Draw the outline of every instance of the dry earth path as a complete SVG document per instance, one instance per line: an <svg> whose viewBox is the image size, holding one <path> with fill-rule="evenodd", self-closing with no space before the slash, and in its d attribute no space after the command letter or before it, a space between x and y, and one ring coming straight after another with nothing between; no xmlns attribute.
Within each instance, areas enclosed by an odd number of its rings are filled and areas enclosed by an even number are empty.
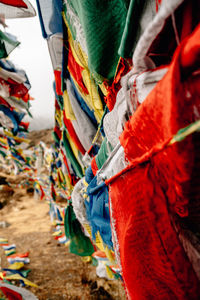
<svg viewBox="0 0 200 300"><path fill-rule="evenodd" d="M6 205L0 211L0 222L5 221L11 225L5 228L0 228L0 236L8 239L10 243L15 243L17 247L17 252L30 252L30 264L26 267L32 269L27 278L39 286L38 289L31 287L30 290L37 296L39 300L43 300L88 299L108 299L125 300L125 294L120 282L97 278L94 267L85 263L78 257L68 252L68 249L63 245L58 244L52 235L53 231L48 212L48 204L44 201L38 201L34 199L32 195L28 195L25 189L16 189L13 194L6 199ZM3 268L7 266L6 256L0 248L1 262ZM0 193L0 201L4 195Z"/></svg>

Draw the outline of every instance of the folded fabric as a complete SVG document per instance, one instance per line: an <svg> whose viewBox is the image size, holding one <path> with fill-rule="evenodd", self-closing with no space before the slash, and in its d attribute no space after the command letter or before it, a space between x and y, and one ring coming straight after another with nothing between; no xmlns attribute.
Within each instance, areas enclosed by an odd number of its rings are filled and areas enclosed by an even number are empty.
<svg viewBox="0 0 200 300"><path fill-rule="evenodd" d="M0 29L0 59L8 57L8 55L21 43L16 40L16 37L8 33L4 32L3 33Z"/></svg>
<svg viewBox="0 0 200 300"><path fill-rule="evenodd" d="M91 73L94 77L99 79L99 75L103 78L111 79L114 77L117 66L119 59L117 52L119 47L125 23L127 11L128 2L124 0L108 1L98 1L78 0L74 1L68 0L66 2L69 4L78 17L79 19L85 35L87 49L88 51L88 62Z"/></svg>
<svg viewBox="0 0 200 300"><path fill-rule="evenodd" d="M81 96L77 90L75 85L71 77L70 79L71 83L77 100L79 104L82 109L90 119L94 126L95 126L96 130L98 126L97 121L95 117L94 110L90 109L86 102L84 100Z"/></svg>
<svg viewBox="0 0 200 300"><path fill-rule="evenodd" d="M17 262L24 262L22 263L26 264L30 263L30 259L26 257L19 257L11 258L13 257L8 257L7 259L10 264L13 264Z"/></svg>
<svg viewBox="0 0 200 300"><path fill-rule="evenodd" d="M20 298L15 298L13 299L33 300L38 300L38 299L34 294L27 290L23 288L19 287L9 284L5 283L0 281L0 287L2 291L4 291L6 296L9 297L22 297ZM16 296L17 294L21 296ZM9 298L12 299L14 298Z"/></svg>
<svg viewBox="0 0 200 300"><path fill-rule="evenodd" d="M107 187L104 182L97 184L97 177L94 177L92 181L89 184L87 188L88 199L86 198L85 202L87 218L90 224L92 231L92 236L95 242L97 233L99 232L101 237L103 241L108 247L112 249L113 248L112 237L110 222L110 217L108 201L108 191Z"/></svg>
<svg viewBox="0 0 200 300"><path fill-rule="evenodd" d="M49 52L51 58L52 64L54 70L61 70L62 68L62 61L63 43L63 34L61 33L55 33L49 37L47 41Z"/></svg>
<svg viewBox="0 0 200 300"><path fill-rule="evenodd" d="M12 6L19 7L27 8L26 3L24 1L20 0L0 0L1 3Z"/></svg>
<svg viewBox="0 0 200 300"><path fill-rule="evenodd" d="M116 100L117 92L120 90L121 86L121 78L124 76L131 70L132 64L131 60L120 58L120 59L116 72L114 79L112 83L113 84L109 84L105 81L100 87L102 89L102 87L105 87L105 91L102 90L102 93L103 92L105 96L104 99L108 108L109 111L113 111L112 110L116 102Z"/></svg>
<svg viewBox="0 0 200 300"><path fill-rule="evenodd" d="M65 223L64 221L65 227L65 233L66 237L70 239L70 243L69 248L70 252L76 254L80 256L90 256L94 252L94 248L90 240L83 232L81 228L81 226L74 213L72 205L68 205L65 215Z"/></svg>
<svg viewBox="0 0 200 300"><path fill-rule="evenodd" d="M86 151L85 150L82 145L75 131L71 121L70 119L66 118L65 111L63 111L63 124L67 130L69 134L76 146L79 151L84 155Z"/></svg>
<svg viewBox="0 0 200 300"><path fill-rule="evenodd" d="M10 275L6 275L4 278L7 280L19 280L25 284L26 285L31 286L37 288L38 286L32 282L22 276L18 274L12 274Z"/></svg>
<svg viewBox="0 0 200 300"><path fill-rule="evenodd" d="M5 80L9 82L9 78L11 80L10 83L12 84L14 80L17 84L24 83L27 81L27 77L25 72L22 70L17 69L13 63L7 59L1 59L0 62L0 68L1 66L0 73L0 77Z"/></svg>
<svg viewBox="0 0 200 300"><path fill-rule="evenodd" d="M27 0L22 1L20 0L10 0L12 1L5 0L1 0L0 3L0 8L1 14L4 18L8 19L19 18L23 18L32 17L36 15L36 13L34 8L31 3Z"/></svg>
<svg viewBox="0 0 200 300"><path fill-rule="evenodd" d="M117 145L110 154L107 159L103 164L100 170L99 169L96 175L97 177L97 182L105 181L105 180L110 178L114 176L127 167L128 163L125 158L124 150L122 146L121 146L119 142Z"/></svg>
<svg viewBox="0 0 200 300"><path fill-rule="evenodd" d="M187 0L164 0L161 4L160 8L158 12L152 21L148 25L145 30L138 42L133 55L133 64L136 71L141 71L154 68L155 66L159 66L169 64L176 48L182 40L190 34L200 22L200 18L197 12L200 8L200 2L196 2L196 0L189 1ZM170 34L170 40L167 38Z"/></svg>
<svg viewBox="0 0 200 300"><path fill-rule="evenodd" d="M121 84L122 86L118 93L117 92L116 102L112 111L106 114L103 120L104 130L106 137L109 142L114 148L119 142L119 137L122 132L129 113L133 113L142 102L144 101L147 96L155 86L159 80L161 80L167 71L166 67L162 68L159 68L140 73L136 73L132 70L123 77L121 79Z"/></svg>
<svg viewBox="0 0 200 300"><path fill-rule="evenodd" d="M75 80L77 82L83 93L87 94L89 93L85 84L83 80L82 73L84 69L84 68L77 63L73 55L70 45L69 44L68 55L68 66L67 66L69 71L71 75Z"/></svg>
<svg viewBox="0 0 200 300"><path fill-rule="evenodd" d="M14 135L18 132L19 128L19 124L23 118L25 114L23 113L18 113L15 111L14 110L12 111L8 108L3 105L0 105L0 111L1 111L12 121L13 125L13 133Z"/></svg>
<svg viewBox="0 0 200 300"><path fill-rule="evenodd" d="M68 25L72 34L74 40L76 40L78 44L79 43L81 47L87 56L88 52L87 49L85 35L82 26L78 17L67 1L64 1L63 6L63 17L66 24L66 21Z"/></svg>
<svg viewBox="0 0 200 300"><path fill-rule="evenodd" d="M81 167L79 163L74 155L73 151L72 150L69 142L67 138L66 132L64 129L63 133L61 145L62 145L63 142L63 147L64 153L71 163L75 172L76 175L80 178L84 177L83 176L83 172Z"/></svg>
<svg viewBox="0 0 200 300"><path fill-rule="evenodd" d="M91 165L86 169L85 174L85 181L89 184L94 177L94 176Z"/></svg>
<svg viewBox="0 0 200 300"><path fill-rule="evenodd" d="M14 244L10 244L12 245L3 246L4 251L5 250L9 250L16 249L16 245Z"/></svg>
<svg viewBox="0 0 200 300"><path fill-rule="evenodd" d="M102 102L100 96L98 92L98 87L91 75L88 65L88 58L80 46L77 42L73 40L71 32L67 23L65 21L67 29L66 38L69 44L63 48L67 48L67 52L63 57L63 60L67 56L69 71L70 69L71 75L69 76L66 74L65 78L73 78L74 83L79 93L87 104L90 109L94 111L94 115L99 124L103 114L103 107ZM65 65L63 65L63 69L65 69ZM87 90L89 92L84 92Z"/></svg>
<svg viewBox="0 0 200 300"><path fill-rule="evenodd" d="M199 134L195 134L180 142L167 147L171 138L180 129L199 119L200 79L199 75L188 75L185 79L185 70L181 64L186 48L188 57L193 54L193 49L196 44L196 51L192 61L196 70L200 67L198 58L200 51L200 27L198 27L191 37L186 39L177 50L167 73L139 107L126 125L123 134L119 137L127 159L132 167L119 174L107 182L109 186L110 207L115 249L121 264L123 277L129 297L135 299L146 299L150 298L165 299L199 299L199 282L188 258L184 251L173 225L173 219L178 220L190 217L190 208L193 202L199 208Z"/></svg>
<svg viewBox="0 0 200 300"><path fill-rule="evenodd" d="M84 201L84 191L86 188L85 184L84 183L84 178L78 181L78 182L75 186L71 195L73 209L76 216L81 225L88 224L88 222L86 214L86 209Z"/></svg>
<svg viewBox="0 0 200 300"><path fill-rule="evenodd" d="M96 133L96 129L90 120L85 113L80 107L76 98L73 87L70 81L68 79L67 82L67 90L72 108L77 121L75 124L72 119L72 123L81 142L86 151L88 151L91 146L94 137Z"/></svg>
<svg viewBox="0 0 200 300"><path fill-rule="evenodd" d="M129 4L125 25L120 45L118 52L120 56L125 57L132 57L133 52L140 37L144 31L146 27L152 20L156 13L156 1L154 0L146 1L131 0Z"/></svg>
<svg viewBox="0 0 200 300"><path fill-rule="evenodd" d="M21 70L15 69L15 71L11 70L7 70L3 65L0 69L0 81L1 85L8 89L6 93L2 96L7 97L11 96L16 98L20 98L27 104L29 99L30 101L30 95L29 97L28 91L31 87L30 83L26 74L23 70Z"/></svg>
<svg viewBox="0 0 200 300"><path fill-rule="evenodd" d="M16 270L22 269L24 267L24 263L22 262L16 262L12 263L10 266L9 264L9 269Z"/></svg>
<svg viewBox="0 0 200 300"><path fill-rule="evenodd" d="M62 10L62 0L36 0L36 1L38 12L41 28L43 37L46 39L50 37L52 35L58 33L62 33L62 18L61 14Z"/></svg>

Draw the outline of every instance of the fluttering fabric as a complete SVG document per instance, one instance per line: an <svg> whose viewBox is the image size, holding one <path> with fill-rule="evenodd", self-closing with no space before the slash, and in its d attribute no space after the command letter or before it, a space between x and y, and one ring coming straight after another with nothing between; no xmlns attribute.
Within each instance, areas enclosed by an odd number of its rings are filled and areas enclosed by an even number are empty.
<svg viewBox="0 0 200 300"><path fill-rule="evenodd" d="M27 290L21 287L18 287L4 282L0 281L0 288L3 292L6 297L8 297L8 299L14 299L19 300L17 299L32 300L38 300L38 299L34 294Z"/></svg>
<svg viewBox="0 0 200 300"><path fill-rule="evenodd" d="M90 108L78 92L74 83L72 79L70 78L71 83L74 91L74 93L79 104L81 108L86 114L89 118L92 123L95 126L96 130L98 126L97 121L95 117L94 110Z"/></svg>
<svg viewBox="0 0 200 300"><path fill-rule="evenodd" d="M126 159L125 160L124 150L120 143L118 143L111 153L109 155L107 159L103 164L100 170L99 169L96 175L97 175L97 182L99 182L107 180L114 176L127 167L128 163Z"/></svg>
<svg viewBox="0 0 200 300"><path fill-rule="evenodd" d="M68 23L64 18L67 31L68 44L64 46L67 50L67 54L63 55L63 60L67 55L67 63L68 69L70 73L70 77L72 77L75 84L78 92L86 103L90 109L94 110L94 114L96 119L99 124L103 115L103 105L96 85L93 79L92 80L91 72L88 65L88 60L87 56L83 51L79 44L73 40L71 32ZM66 78L69 78L68 74L66 74ZM65 36L67 34L64 34L64 38Z"/></svg>
<svg viewBox="0 0 200 300"><path fill-rule="evenodd" d="M65 132L64 130L62 139L64 148L66 152L66 156L70 161L72 165L76 175L80 178L84 177L83 176L83 172L79 163L74 155L73 151L72 150L69 142L67 138L66 131Z"/></svg>
<svg viewBox="0 0 200 300"><path fill-rule="evenodd" d="M149 23L139 41L135 49L133 56L133 64L136 71L140 72L170 63L175 50L177 46L184 38L188 36L200 22L200 18L198 12L200 3L193 0L192 1L186 0L167 0L169 1L164 0L158 12L153 20ZM167 38L170 34L170 40Z"/></svg>
<svg viewBox="0 0 200 300"><path fill-rule="evenodd" d="M131 167L109 181L109 191L111 215L115 241L114 245L118 252L127 293L131 299L199 299L199 282L186 254L183 249L173 224L176 219L188 218L190 203L194 195L198 203L199 183L194 187L195 195L192 188L193 177L197 183L199 176L197 171L199 165L198 160L199 134L194 135L179 143L167 147L171 138L180 129L199 119L200 100L200 75L191 75L193 71L197 70L200 66L198 57L199 53L200 27L198 27L191 37L186 39L177 50L168 71L164 77L147 97L126 125L120 140L127 158Z"/></svg>
<svg viewBox="0 0 200 300"><path fill-rule="evenodd" d="M60 0L36 0L37 7L38 9L38 13L40 21L42 32L42 34L44 38L48 38L52 35L56 33L61 33L63 32L62 27L62 18L61 14L62 10L62 1Z"/></svg>
<svg viewBox="0 0 200 300"><path fill-rule="evenodd" d="M102 143L100 148L96 156L92 159L91 163L91 167L94 177L99 169L100 170L103 165L107 159L112 150L113 149L111 144L108 142L106 138L105 138Z"/></svg>
<svg viewBox="0 0 200 300"><path fill-rule="evenodd" d="M14 136L18 131L18 128L19 124L23 118L25 114L23 113L17 113L16 111L12 111L7 107L3 105L0 105L0 111L1 111L12 121L13 125L13 132Z"/></svg>
<svg viewBox="0 0 200 300"><path fill-rule="evenodd" d="M86 209L84 201L84 191L86 188L84 184L84 178L78 181L78 182L75 186L71 195L72 203L74 212L81 225L84 226L84 224L88 224L88 220L86 214Z"/></svg>
<svg viewBox="0 0 200 300"><path fill-rule="evenodd" d="M69 205L65 214L65 233L66 237L70 238L70 243L69 248L70 252L80 256L89 256L94 252L94 248L89 238L85 236L81 228L81 226L74 213L73 208L71 205Z"/></svg>
<svg viewBox="0 0 200 300"><path fill-rule="evenodd" d="M85 148L84 150L83 146L80 141L72 124L71 120L66 118L65 112L63 112L63 123L73 141L76 145L78 150L84 155L85 153Z"/></svg>
<svg viewBox="0 0 200 300"><path fill-rule="evenodd" d="M131 70L132 64L131 60L126 60L122 58L121 57L116 71L116 73L114 79L111 85L107 84L106 80L103 84L104 87L105 85L106 91L105 96L104 98L109 111L112 111L113 107L114 108L116 101L117 94L121 87L121 78L124 76ZM102 85L101 86L102 88Z"/></svg>
<svg viewBox="0 0 200 300"><path fill-rule="evenodd" d="M0 0L1 3L12 6L19 7L27 8L26 3L24 1L20 0Z"/></svg>
<svg viewBox="0 0 200 300"><path fill-rule="evenodd" d="M108 200L108 189L104 182L97 184L97 179L95 176L89 184L87 188L88 199L86 198L85 202L87 217L92 229L92 236L95 242L97 232L99 232L102 239L105 244L106 245L110 247L108 248L113 248L111 228L110 225L110 218Z"/></svg>
<svg viewBox="0 0 200 300"><path fill-rule="evenodd" d="M63 52L62 54L63 46L63 34L61 33L55 33L55 34L50 35L47 41L49 52L51 59L54 71L55 70L61 70L62 68L62 58Z"/></svg>
<svg viewBox="0 0 200 300"><path fill-rule="evenodd" d="M27 0L21 1L10 1L2 0L4 1L0 1L0 7L1 15L2 17L7 19L22 18L32 17L36 16L36 13L34 8L31 3Z"/></svg>
<svg viewBox="0 0 200 300"><path fill-rule="evenodd" d="M0 29L0 59L8 57L9 54L20 44L17 40L16 37L8 33L4 32L3 33Z"/></svg>
<svg viewBox="0 0 200 300"><path fill-rule="evenodd" d="M144 1L134 0L130 0L125 24L123 34L121 40L120 46L118 52L120 56L125 57L132 57L134 50L139 39L142 34L146 28L146 27L153 19L156 13L156 1L154 0Z"/></svg>
<svg viewBox="0 0 200 300"><path fill-rule="evenodd" d="M104 78L111 79L114 77L116 68L119 60L119 57L117 53L120 43L121 38L123 31L126 18L128 3L129 1L124 0L116 1L87 1L89 0L79 1L80 0L72 1L66 1L71 7L79 19L85 35L86 43L88 54L88 62L90 70L94 77L99 78ZM66 13L66 19L68 16Z"/></svg>
<svg viewBox="0 0 200 300"><path fill-rule="evenodd" d="M71 104L72 109L74 113L77 123L76 131L78 135L79 139L86 150L87 151L88 151L92 143L92 141L96 133L96 129L88 117L80 107L75 95L73 87L70 81L68 79L67 82L67 89L69 97ZM85 135L85 132L87 132L87 135ZM73 120L72 123L73 125Z"/></svg>
<svg viewBox="0 0 200 300"><path fill-rule="evenodd" d="M188 103L195 103L198 77L191 75L197 68L197 58L195 68L184 67L196 52L196 45L189 55L176 54L173 63L169 66L177 46L193 31L199 20L196 0L151 0L147 1L129 0L111 1L67 0L63 1L63 24L52 32L45 33L51 18L51 13L57 14L52 5L53 1L37 1L48 6L44 13L40 12L41 24L44 36L46 36L55 75L55 118L54 139L55 157L52 161L51 176L52 202L57 199L57 190L61 189L67 196L68 207L65 220L66 234L71 241L70 251L84 256L88 254L87 245L79 233L91 238L96 248L101 250L108 260L105 264L117 265L111 248L115 250L126 288L131 299L197 299L197 278L190 261L194 259L186 249L188 244L180 238L182 225L195 229L199 228L197 222L199 214L198 205L199 186L198 181L198 133L193 134L178 145L169 143L178 130L197 120L199 115L199 107ZM80 223L78 231L75 225L75 214ZM107 274L114 268L119 271L119 267L106 267ZM190 193L192 187L191 181L196 184L191 198ZM59 8L58 19L60 24L62 9ZM108 189L105 185L109 185L110 201L108 197ZM192 89L187 92L186 86Z"/></svg>

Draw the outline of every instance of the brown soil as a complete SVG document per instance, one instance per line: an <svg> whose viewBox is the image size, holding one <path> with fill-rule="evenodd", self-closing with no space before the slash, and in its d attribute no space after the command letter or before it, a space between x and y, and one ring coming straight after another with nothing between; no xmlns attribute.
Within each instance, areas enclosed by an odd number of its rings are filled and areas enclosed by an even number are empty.
<svg viewBox="0 0 200 300"><path fill-rule="evenodd" d="M29 146L30 147L37 145L40 141L43 141L49 148L52 143L53 143L52 130L53 129L47 129L43 130L37 131L32 131L28 133L27 138L31 140L31 142Z"/></svg>
<svg viewBox="0 0 200 300"><path fill-rule="evenodd" d="M0 211L0 221L5 221L11 225L6 228L0 228L0 236L8 239L10 243L15 243L17 246L17 252L25 252L30 251L30 263L26 268L32 269L27 278L37 284L40 288L28 288L41 300L87 299L117 299L121 300L125 299L125 294L120 281L101 279L96 277L95 267L82 262L81 258L68 252L66 246L59 244L52 236L53 230L48 213L48 204L44 201L37 201L24 189L14 189L14 194L5 197L0 191L0 198L2 202L6 198L6 203ZM7 266L6 256L0 246L0 251L2 268Z"/></svg>

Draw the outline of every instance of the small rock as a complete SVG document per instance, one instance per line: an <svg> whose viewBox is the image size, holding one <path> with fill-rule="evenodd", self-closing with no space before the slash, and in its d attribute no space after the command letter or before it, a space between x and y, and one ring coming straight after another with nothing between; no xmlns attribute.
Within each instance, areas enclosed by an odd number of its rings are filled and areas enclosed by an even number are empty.
<svg viewBox="0 0 200 300"><path fill-rule="evenodd" d="M0 228L6 228L10 226L11 224L5 221L0 221Z"/></svg>

